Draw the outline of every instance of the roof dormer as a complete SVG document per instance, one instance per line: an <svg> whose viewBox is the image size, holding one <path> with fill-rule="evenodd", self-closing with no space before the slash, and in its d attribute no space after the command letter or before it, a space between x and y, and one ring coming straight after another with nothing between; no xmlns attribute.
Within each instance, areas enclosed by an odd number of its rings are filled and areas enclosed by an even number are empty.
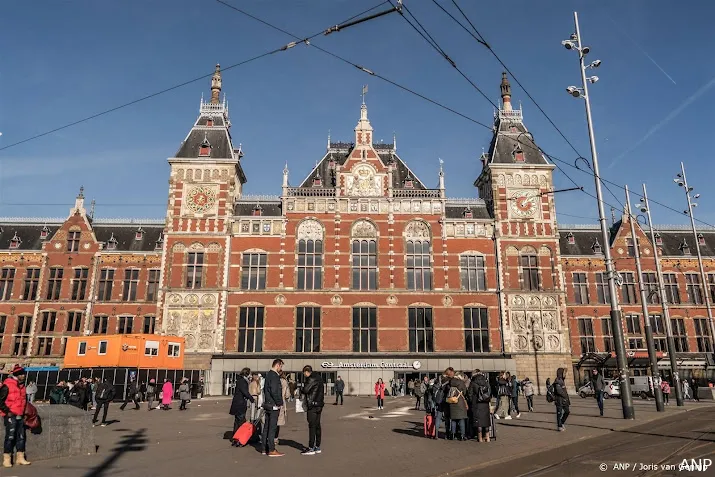
<svg viewBox="0 0 715 477"><path fill-rule="evenodd" d="M592 248L594 254L602 254L603 252L602 247L599 242L597 238L593 243Z"/></svg>
<svg viewBox="0 0 715 477"><path fill-rule="evenodd" d="M467 207L466 206L462 213L463 217L464 218L471 219L473 218L473 214L472 210Z"/></svg>
<svg viewBox="0 0 715 477"><path fill-rule="evenodd" d="M261 208L260 204L256 204L256 205L253 210L253 216L262 216L262 206Z"/></svg>
<svg viewBox="0 0 715 477"><path fill-rule="evenodd" d="M685 255L690 255L690 248L687 243L685 239L682 240L684 241L680 244L679 248L684 256Z"/></svg>
<svg viewBox="0 0 715 477"><path fill-rule="evenodd" d="M108 241L107 242L107 250L116 250L118 242L113 233L112 233Z"/></svg>
<svg viewBox="0 0 715 477"><path fill-rule="evenodd" d="M411 175L408 173L406 177L403 182L403 187L406 189L414 189L414 181Z"/></svg>
<svg viewBox="0 0 715 477"><path fill-rule="evenodd" d="M17 236L17 232L16 231L11 239L9 247L11 249L17 249L21 246L20 245L22 242L18 235Z"/></svg>
<svg viewBox="0 0 715 477"><path fill-rule="evenodd" d="M566 237L567 237L568 244L573 245L575 244L575 238L572 232L569 232Z"/></svg>
<svg viewBox="0 0 715 477"><path fill-rule="evenodd" d="M702 246L706 245L704 236L701 233L697 235L698 243L701 247Z"/></svg>
<svg viewBox="0 0 715 477"><path fill-rule="evenodd" d="M40 232L40 238L41 240L45 240L49 237L50 229L45 225L44 225Z"/></svg>
<svg viewBox="0 0 715 477"><path fill-rule="evenodd" d="M663 244L662 235L661 237L660 233L656 233L655 236L655 245L660 246L664 245Z"/></svg>
<svg viewBox="0 0 715 477"><path fill-rule="evenodd" d="M139 241L143 239L144 235L145 232L141 226L135 231L135 240Z"/></svg>
<svg viewBox="0 0 715 477"><path fill-rule="evenodd" d="M155 250L161 250L163 247L164 238L163 237L163 231L159 236L155 243Z"/></svg>
<svg viewBox="0 0 715 477"><path fill-rule="evenodd" d="M208 140L206 133L204 137L204 138L200 145L199 152L199 157L209 157L211 152L211 145Z"/></svg>

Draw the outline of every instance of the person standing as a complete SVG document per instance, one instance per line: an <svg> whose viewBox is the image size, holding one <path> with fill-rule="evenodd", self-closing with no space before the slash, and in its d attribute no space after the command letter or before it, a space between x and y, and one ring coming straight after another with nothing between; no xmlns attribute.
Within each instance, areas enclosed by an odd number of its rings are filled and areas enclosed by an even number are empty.
<svg viewBox="0 0 715 477"><path fill-rule="evenodd" d="M490 414L491 390L486 375L478 369L475 370L469 387L467 393L472 411L473 424L478 442L490 442L490 429L491 425Z"/></svg>
<svg viewBox="0 0 715 477"><path fill-rule="evenodd" d="M448 422L450 421L446 417L448 414L448 406L445 400L448 389L448 382L449 380L445 374L435 379L434 407L435 411L435 432L434 439L439 439L439 431L442 422L445 422L445 435L449 434Z"/></svg>
<svg viewBox="0 0 715 477"><path fill-rule="evenodd" d="M260 387L259 376L257 372L255 372L251 375L251 379L248 386L249 392L254 399L251 401L250 406L249 418L251 421L255 420L259 406L260 402L261 389Z"/></svg>
<svg viewBox="0 0 715 477"><path fill-rule="evenodd" d="M497 381L498 389L497 393L498 395L497 407L495 411L495 419L511 419L509 412L509 402L511 393L509 388L509 384L506 379L506 375L503 371L499 376Z"/></svg>
<svg viewBox="0 0 715 477"><path fill-rule="evenodd" d="M520 413L518 405L518 401L520 386L518 381L516 375L512 375L510 384L511 396L511 408L516 414L516 418L520 418Z"/></svg>
<svg viewBox="0 0 715 477"><path fill-rule="evenodd" d="M96 392L96 400L95 411L92 422L96 425L98 416L101 409L103 410L103 415L101 423L101 427L106 427L108 421L106 421L108 412L109 404L114 399L114 387L110 384L108 379L106 377L103 382L97 385Z"/></svg>
<svg viewBox="0 0 715 477"><path fill-rule="evenodd" d="M375 385L375 395L377 399L377 409L379 410L383 409L384 405L385 389L385 385L382 378L378 378L378 379Z"/></svg>
<svg viewBox="0 0 715 477"><path fill-rule="evenodd" d="M248 382L251 372L249 368L243 368L236 380L236 386L230 409L229 414L234 416L234 420L233 435L246 420L246 415L248 407L247 402L254 403L255 400L253 396L249 393ZM238 442L232 440L232 446L239 446Z"/></svg>
<svg viewBox="0 0 715 477"><path fill-rule="evenodd" d="M666 406L669 405L669 395L671 390L668 381L662 379L661 384L661 389L663 394L664 400Z"/></svg>
<svg viewBox="0 0 715 477"><path fill-rule="evenodd" d="M407 384L408 394L410 396L414 396L414 393L415 383L413 379L410 379Z"/></svg>
<svg viewBox="0 0 715 477"><path fill-rule="evenodd" d="M190 401L191 397L190 389L188 380L185 376L182 380L180 385L178 389L179 395L181 402L179 410L187 410L186 405Z"/></svg>
<svg viewBox="0 0 715 477"><path fill-rule="evenodd" d="M468 406L465 395L466 391L465 380L465 376L460 372L450 379L449 384L449 388L447 400L449 404L450 424L450 433L448 438L457 439L456 434L459 429L460 440L465 441L468 439L466 432L466 421L468 417Z"/></svg>
<svg viewBox="0 0 715 477"><path fill-rule="evenodd" d="M92 405L91 410L95 410L97 406L96 395L97 388L100 382L98 377L94 377L90 382L90 391L91 395Z"/></svg>
<svg viewBox="0 0 715 477"><path fill-rule="evenodd" d="M30 381L26 387L27 399L29 403L33 403L38 389L36 384L34 381Z"/></svg>
<svg viewBox="0 0 715 477"><path fill-rule="evenodd" d="M604 402L603 393L605 389L605 381L601 373L595 368L593 371L592 383L592 387L594 391L598 406L600 414L600 416L603 416L604 410Z"/></svg>
<svg viewBox="0 0 715 477"><path fill-rule="evenodd" d="M345 384L340 375L339 377L338 375L335 385L336 400L334 405L338 405L338 401L340 401L340 405L343 405L343 396Z"/></svg>
<svg viewBox="0 0 715 477"><path fill-rule="evenodd" d="M692 377L691 382L692 382L691 386L693 393L693 397L696 402L699 402L698 387L698 383L696 379Z"/></svg>
<svg viewBox="0 0 715 477"><path fill-rule="evenodd" d="M268 457L281 457L285 455L275 449L275 441L277 429L277 425L280 409L284 404L281 383L279 374L282 372L283 361L280 359L275 359L270 370L265 378L263 390L263 407L265 411L265 420L262 435L262 448Z"/></svg>
<svg viewBox="0 0 715 477"><path fill-rule="evenodd" d="M161 407L164 410L171 410L170 406L172 402L173 394L173 386L169 379L167 378L162 386Z"/></svg>
<svg viewBox="0 0 715 477"><path fill-rule="evenodd" d="M557 425L557 429L560 431L564 431L566 421L570 413L569 409L570 401L565 382L566 368L558 368L556 378L553 384L556 409Z"/></svg>
<svg viewBox="0 0 715 477"><path fill-rule="evenodd" d="M425 376L423 381L415 380L414 392L416 400L415 406L415 410L420 410L421 401L426 391L428 378Z"/></svg>
<svg viewBox="0 0 715 477"><path fill-rule="evenodd" d="M146 392L145 396L148 406L149 411L153 410L154 406L154 403L156 399L156 391L157 393L156 382L152 377L146 387Z"/></svg>
<svg viewBox="0 0 715 477"><path fill-rule="evenodd" d="M522 389L527 401L528 411L533 413L533 403L534 389L533 384L527 376L522 383Z"/></svg>
<svg viewBox="0 0 715 477"><path fill-rule="evenodd" d="M319 374L313 372L312 366L306 365L303 369L303 374L306 379L302 392L305 396L307 410L306 414L309 428L309 440L308 447L300 454L305 455L313 455L321 453L320 445L322 436L321 423L321 417L324 404L324 384ZM384 391L384 382L383 384L383 393Z"/></svg>
<svg viewBox="0 0 715 477"><path fill-rule="evenodd" d="M690 392L690 387L687 379L686 379L682 381L683 395L684 393L684 399L692 400L692 398Z"/></svg>
<svg viewBox="0 0 715 477"><path fill-rule="evenodd" d="M282 426L286 425L287 421L287 403L289 402L290 394L289 388L288 386L287 375L285 371L281 371L280 375L281 389L284 405L280 409L278 416L278 418L275 439L275 445L279 445L279 437L281 425Z"/></svg>
<svg viewBox="0 0 715 477"><path fill-rule="evenodd" d="M12 467L12 453L16 450L15 465L30 465L31 463L25 459L26 441L26 434L24 417L27 401L27 397L25 385L26 373L25 369L16 364L9 375L0 387L0 413L3 417L5 429L5 436L3 450L3 467L7 468Z"/></svg>
<svg viewBox="0 0 715 477"><path fill-rule="evenodd" d="M119 407L122 412L126 407L129 402L133 402L135 406L135 410L139 410L140 408L138 400L139 388L138 388L136 380L132 379L128 387L123 404Z"/></svg>

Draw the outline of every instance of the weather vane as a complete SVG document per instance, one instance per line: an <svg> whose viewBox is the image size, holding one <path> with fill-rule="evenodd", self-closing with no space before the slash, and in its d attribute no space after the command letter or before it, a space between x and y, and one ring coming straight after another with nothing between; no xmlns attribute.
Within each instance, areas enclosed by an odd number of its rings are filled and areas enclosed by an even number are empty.
<svg viewBox="0 0 715 477"><path fill-rule="evenodd" d="M362 103L364 106L365 102L365 96L368 91L368 85L364 85L362 88Z"/></svg>

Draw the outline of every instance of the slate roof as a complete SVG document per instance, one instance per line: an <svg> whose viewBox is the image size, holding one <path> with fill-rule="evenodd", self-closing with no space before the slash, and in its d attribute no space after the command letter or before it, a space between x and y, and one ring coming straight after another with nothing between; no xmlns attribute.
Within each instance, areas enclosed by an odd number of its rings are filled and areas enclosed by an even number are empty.
<svg viewBox="0 0 715 477"><path fill-rule="evenodd" d="M344 165L348 158L354 147L354 143L330 143L330 148L326 154L299 187L312 187L313 181L319 174L325 187L335 187L337 182L335 171L330 165L331 160L340 165ZM393 144L373 144L373 148L377 153L379 158L384 166L394 162L395 168L392 175L393 179L392 187L395 189L403 189L404 180L409 176L413 181L413 189L423 190L427 188L410 170L406 164L395 152Z"/></svg>
<svg viewBox="0 0 715 477"><path fill-rule="evenodd" d="M472 218L477 219L492 219L488 209L485 203L473 204L450 204L448 198L445 208L445 216L449 219L455 219L464 218L464 213L466 209L472 212Z"/></svg>
<svg viewBox="0 0 715 477"><path fill-rule="evenodd" d="M520 119L500 119L498 113L495 122L495 127L496 131L491 142L488 153L489 164L520 164L543 165L549 164L536 145L532 137ZM524 162L517 162L515 158L515 151L518 145L524 156Z"/></svg>
<svg viewBox="0 0 715 477"><path fill-rule="evenodd" d="M560 237L559 241L561 254L565 256L586 255L594 255L592 247L596 239L602 245L600 227L596 226L581 226L577 227L564 225L559 227ZM695 240L689 227L680 229L672 226L656 226L656 241L660 235L663 244L658 245L663 251L663 256L678 257L696 257ZM704 237L705 244L700 246L702 255L711 257L715 256L715 229L706 229L697 231ZM616 234L622 223L618 220L611 229L611 241ZM685 255L680 247L684 239L690 248L690 255ZM569 244L569 234L573 236L574 244Z"/></svg>
<svg viewBox="0 0 715 477"><path fill-rule="evenodd" d="M259 202L239 202L235 204L234 213L235 216L252 216L257 203L261 207L262 211L261 216L282 216L282 205L280 201L276 202L272 201L261 201Z"/></svg>
<svg viewBox="0 0 715 477"><path fill-rule="evenodd" d="M128 224L96 224L92 227L99 242L108 242L112 234L117 242L116 251L151 252L156 250L156 243L162 235L164 229L163 225L150 224L142 226L139 222ZM28 223L0 222L0 250L36 251L41 250L43 241L50 240L61 225L60 223L46 223L40 222ZM21 241L19 247L15 249L10 249L10 243L16 232ZM135 235L140 225L144 233L142 239L137 241ZM41 232L45 226L50 230L46 239L41 239Z"/></svg>

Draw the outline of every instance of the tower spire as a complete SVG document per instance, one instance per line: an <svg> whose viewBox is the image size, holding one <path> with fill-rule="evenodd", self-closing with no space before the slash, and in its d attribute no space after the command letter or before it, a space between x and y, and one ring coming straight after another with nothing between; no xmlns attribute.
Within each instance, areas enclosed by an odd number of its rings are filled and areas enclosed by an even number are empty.
<svg viewBox="0 0 715 477"><path fill-rule="evenodd" d="M364 147L371 145L372 135L373 129L368 119L367 108L365 101L365 95L367 92L367 85L364 85L362 89L362 101L360 119L355 129L356 136L355 137L355 144Z"/></svg>
<svg viewBox="0 0 715 477"><path fill-rule="evenodd" d="M502 110L507 111L512 111L511 100L511 87L506 72L503 72L500 86L502 102Z"/></svg>
<svg viewBox="0 0 715 477"><path fill-rule="evenodd" d="M212 77L211 82L211 104L219 104L222 81L221 77L220 64L216 64L215 71Z"/></svg>

